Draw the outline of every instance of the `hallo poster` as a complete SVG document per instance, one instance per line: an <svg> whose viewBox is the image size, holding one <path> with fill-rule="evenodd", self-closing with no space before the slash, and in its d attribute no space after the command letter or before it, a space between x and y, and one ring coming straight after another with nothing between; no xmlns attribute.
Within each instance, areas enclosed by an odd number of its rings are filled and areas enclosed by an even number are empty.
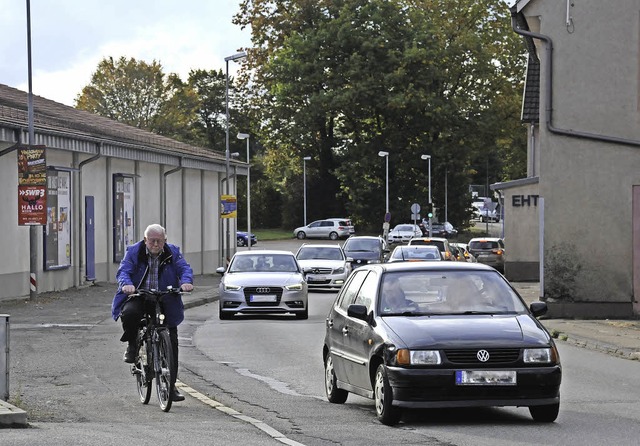
<svg viewBox="0 0 640 446"><path fill-rule="evenodd" d="M32 146L28 147L18 147L17 151L18 157L18 225L44 225L47 223L46 182L47 176L45 150L45 146Z"/></svg>

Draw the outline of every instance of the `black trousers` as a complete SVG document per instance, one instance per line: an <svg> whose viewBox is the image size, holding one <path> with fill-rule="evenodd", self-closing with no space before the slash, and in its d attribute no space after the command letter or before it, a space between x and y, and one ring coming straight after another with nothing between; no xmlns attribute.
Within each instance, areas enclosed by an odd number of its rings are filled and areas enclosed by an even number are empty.
<svg viewBox="0 0 640 446"><path fill-rule="evenodd" d="M135 343L139 326L145 312L145 305L147 306L146 310L152 314L155 312L155 304L151 302L146 302L142 299L131 299L123 305L120 318L124 332L120 340L123 342ZM173 359L171 366L173 381L174 385L177 378L178 366L178 334L177 327L168 327L172 347Z"/></svg>

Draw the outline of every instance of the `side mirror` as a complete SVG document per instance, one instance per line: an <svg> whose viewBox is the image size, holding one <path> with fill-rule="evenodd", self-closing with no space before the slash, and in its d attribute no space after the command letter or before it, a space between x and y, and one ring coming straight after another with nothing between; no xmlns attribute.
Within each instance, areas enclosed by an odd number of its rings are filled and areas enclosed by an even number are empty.
<svg viewBox="0 0 640 446"><path fill-rule="evenodd" d="M367 308L365 305L355 304L350 304L347 310L347 314L350 318L351 317L365 321L367 321Z"/></svg>
<svg viewBox="0 0 640 446"><path fill-rule="evenodd" d="M224 267L218 267L216 270L217 273L221 275L225 275L224 274L226 270L226 268Z"/></svg>
<svg viewBox="0 0 640 446"><path fill-rule="evenodd" d="M546 302L532 302L530 305L530 310L535 317L541 316L547 313L548 309Z"/></svg>

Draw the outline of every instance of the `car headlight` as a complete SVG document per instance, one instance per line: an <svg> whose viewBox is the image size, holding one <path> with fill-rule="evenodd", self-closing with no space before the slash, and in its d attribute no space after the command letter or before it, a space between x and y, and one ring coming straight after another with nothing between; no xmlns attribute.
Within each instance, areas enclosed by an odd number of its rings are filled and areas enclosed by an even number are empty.
<svg viewBox="0 0 640 446"><path fill-rule="evenodd" d="M553 348L530 348L528 349L524 349L523 355L523 359L525 363L529 364L544 363L553 363L557 362L558 356L556 350Z"/></svg>
<svg viewBox="0 0 640 446"><path fill-rule="evenodd" d="M374 260L369 260L369 263L372 264L377 264L382 262L378 259Z"/></svg>
<svg viewBox="0 0 640 446"><path fill-rule="evenodd" d="M343 274L345 272L345 268L343 267L339 267L341 268L336 268L334 271L335 274Z"/></svg>
<svg viewBox="0 0 640 446"><path fill-rule="evenodd" d="M237 291L241 289L241 286L228 284L224 284L224 290L227 291Z"/></svg>
<svg viewBox="0 0 640 446"><path fill-rule="evenodd" d="M396 360L399 365L440 365L442 362L439 350L419 350L399 349L396 354Z"/></svg>
<svg viewBox="0 0 640 446"><path fill-rule="evenodd" d="M302 283L296 283L298 284L287 285L284 287L288 290L293 291L297 291L302 290L303 286L302 287Z"/></svg>

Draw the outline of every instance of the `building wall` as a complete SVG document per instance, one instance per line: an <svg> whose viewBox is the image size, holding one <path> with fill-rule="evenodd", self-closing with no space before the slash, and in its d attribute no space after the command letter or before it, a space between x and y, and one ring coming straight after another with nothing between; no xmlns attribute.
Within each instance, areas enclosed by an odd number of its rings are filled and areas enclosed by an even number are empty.
<svg viewBox="0 0 640 446"><path fill-rule="evenodd" d="M504 236L507 255L505 266L505 274L508 279L514 281L539 281L539 227L539 211L541 203L539 199L538 184L519 186L503 190L505 216L504 223Z"/></svg>
<svg viewBox="0 0 640 446"><path fill-rule="evenodd" d="M561 135L541 124L539 138L540 175L539 192L545 199L545 259L557 252L565 253L567 262L578 268L571 298L577 301L609 303L611 307L624 306L631 314L632 288L632 186L640 184L640 141L638 81L640 0L621 0L614 2L583 0L570 8L571 26L567 26L566 3L552 0L537 0L529 3L524 11L532 30L550 37L553 41L552 68L552 116L548 115L547 106L541 106L541 123L551 120L552 128L578 136ZM546 66L549 57L541 42L537 41L541 63L541 104L546 104ZM610 137L632 141L622 144L602 140ZM547 291L549 270L545 269L545 296Z"/></svg>

